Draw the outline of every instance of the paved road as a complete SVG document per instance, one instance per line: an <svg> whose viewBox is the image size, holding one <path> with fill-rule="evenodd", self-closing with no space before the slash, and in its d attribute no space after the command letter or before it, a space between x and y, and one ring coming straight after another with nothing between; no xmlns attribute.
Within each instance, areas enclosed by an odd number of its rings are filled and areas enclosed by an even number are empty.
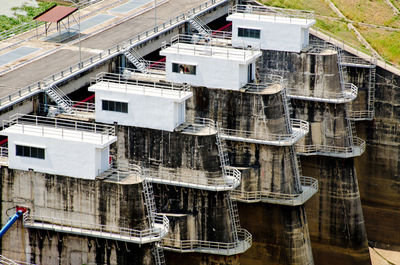
<svg viewBox="0 0 400 265"><path fill-rule="evenodd" d="M72 65L78 63L79 59L78 44L74 44L75 47L65 47L55 52L44 57L5 74L0 77L0 97L6 96L11 93L16 91L21 88L31 84ZM149 11L102 32L92 36L81 42L82 48L87 48L101 50L108 48L153 27L154 25L154 9ZM187 11L192 8L206 1L169 0L169 2L157 7L157 23L159 24ZM86 49L86 52L82 52L82 59L95 55Z"/></svg>

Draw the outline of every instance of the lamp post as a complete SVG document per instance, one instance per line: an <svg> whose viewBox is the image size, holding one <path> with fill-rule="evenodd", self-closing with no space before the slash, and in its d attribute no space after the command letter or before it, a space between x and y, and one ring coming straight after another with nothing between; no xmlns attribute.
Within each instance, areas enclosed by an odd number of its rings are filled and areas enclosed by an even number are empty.
<svg viewBox="0 0 400 265"><path fill-rule="evenodd" d="M155 21L154 27L158 26L157 25L157 16L156 9L157 5L156 0L154 0L154 23Z"/></svg>

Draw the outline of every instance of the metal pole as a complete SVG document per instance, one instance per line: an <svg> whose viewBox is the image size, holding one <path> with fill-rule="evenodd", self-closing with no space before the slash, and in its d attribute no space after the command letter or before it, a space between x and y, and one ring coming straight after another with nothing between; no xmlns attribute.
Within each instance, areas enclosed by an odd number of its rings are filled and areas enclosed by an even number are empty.
<svg viewBox="0 0 400 265"><path fill-rule="evenodd" d="M157 16L156 9L157 5L156 0L154 0L154 23L155 21L154 27L158 26L157 25Z"/></svg>
<svg viewBox="0 0 400 265"><path fill-rule="evenodd" d="M81 15L80 17L80 9L78 5L78 17L79 15L78 21L79 37L79 68L81 68L82 61L81 50L81 34L80 19Z"/></svg>

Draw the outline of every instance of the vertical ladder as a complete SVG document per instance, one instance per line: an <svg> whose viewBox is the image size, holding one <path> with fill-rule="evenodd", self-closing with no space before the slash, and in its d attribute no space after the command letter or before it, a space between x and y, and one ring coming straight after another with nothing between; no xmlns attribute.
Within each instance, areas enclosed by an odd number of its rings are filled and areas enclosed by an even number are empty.
<svg viewBox="0 0 400 265"><path fill-rule="evenodd" d="M140 71L143 73L147 73L148 72L147 69L149 66L148 62L145 60L144 60L142 56L133 49L126 49L125 51L124 49L124 54L129 61Z"/></svg>
<svg viewBox="0 0 400 265"><path fill-rule="evenodd" d="M72 104L72 102L70 98L59 89L56 85L52 85L52 86L46 89L45 88L45 93L54 101L55 101L58 107L63 111L70 114L73 113Z"/></svg>
<svg viewBox="0 0 400 265"><path fill-rule="evenodd" d="M202 21L194 16L191 16L189 19L189 23L206 39L208 40L211 39L211 29Z"/></svg>
<svg viewBox="0 0 400 265"><path fill-rule="evenodd" d="M354 123L351 119L351 112L349 104L345 104L346 118L348 134L347 135L347 144L350 148L354 146L353 137L353 133L355 130L355 125ZM338 65L339 77L342 91L343 93L345 88L345 84L344 73L346 68L342 63L342 50L338 47L336 47L337 55L337 61Z"/></svg>
<svg viewBox="0 0 400 265"><path fill-rule="evenodd" d="M233 240L234 242L238 242L238 230L240 227L240 223L237 205L236 201L233 201L230 196L230 192L226 192L225 195L227 201L229 216L230 216L232 233Z"/></svg>
<svg viewBox="0 0 400 265"><path fill-rule="evenodd" d="M153 187L151 183L147 181L147 177L146 175L142 183L143 187L143 192L147 214L147 216L150 227L153 227L155 222L156 205L155 204L154 194ZM153 246L152 250L156 265L164 265L165 263L165 259L163 250L160 246L158 242L153 245ZM144 173L142 174L146 174L148 173Z"/></svg>
<svg viewBox="0 0 400 265"><path fill-rule="evenodd" d="M374 66L370 68L369 78L368 91L368 115L370 119L373 119L374 115L374 109L375 95L375 91L376 73L376 66Z"/></svg>
<svg viewBox="0 0 400 265"><path fill-rule="evenodd" d="M155 260L155 264L158 265L164 265L166 264L163 250L160 245L160 243L155 243L153 246L152 250Z"/></svg>
<svg viewBox="0 0 400 265"><path fill-rule="evenodd" d="M220 132L218 124L216 125L217 127L216 142L218 150L223 176L224 179L227 176L226 167L229 166L229 159L227 149L225 142L222 141L220 137Z"/></svg>
<svg viewBox="0 0 400 265"><path fill-rule="evenodd" d="M287 89L285 86L281 93L284 111L285 121L286 132L290 134L293 132L290 117L292 112L292 108L290 100L287 96ZM302 190L300 180L300 176L302 175L301 170L300 164L298 161L297 154L296 154L294 146L290 146L289 148L290 152L290 158L293 169L294 178L295 180L295 184L297 187L300 192Z"/></svg>
<svg viewBox="0 0 400 265"><path fill-rule="evenodd" d="M143 182L142 181L143 189L143 193L145 201L145 204L147 212L147 216L149 223L150 227L153 227L155 219L154 221L156 211L156 207L155 202L153 188L152 184L147 181L147 177L146 176Z"/></svg>

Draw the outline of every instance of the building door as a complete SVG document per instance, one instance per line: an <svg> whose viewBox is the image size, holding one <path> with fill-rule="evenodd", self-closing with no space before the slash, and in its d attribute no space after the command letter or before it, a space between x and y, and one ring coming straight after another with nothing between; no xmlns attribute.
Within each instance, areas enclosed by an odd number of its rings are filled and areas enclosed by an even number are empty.
<svg viewBox="0 0 400 265"><path fill-rule="evenodd" d="M252 83L254 81L253 78L253 65L251 62L248 66L248 78L247 82L250 83Z"/></svg>

